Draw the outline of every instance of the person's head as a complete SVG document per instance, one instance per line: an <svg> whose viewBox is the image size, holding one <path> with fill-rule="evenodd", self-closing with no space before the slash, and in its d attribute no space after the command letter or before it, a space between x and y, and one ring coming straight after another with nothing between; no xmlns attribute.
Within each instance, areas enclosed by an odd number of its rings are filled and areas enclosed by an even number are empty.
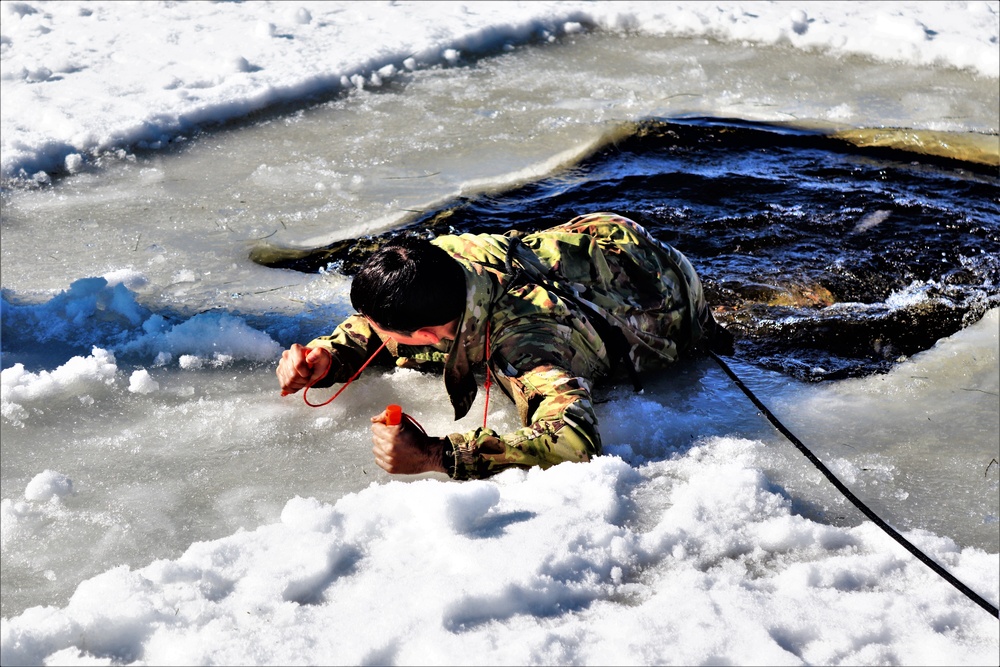
<svg viewBox="0 0 1000 667"><path fill-rule="evenodd" d="M384 330L402 333L412 333L422 328L448 324L460 316L464 310L466 301L466 287L464 273L459 263L447 252L424 239L413 237L398 237L382 247L366 260L355 277L351 289L351 300L354 308Z"/></svg>

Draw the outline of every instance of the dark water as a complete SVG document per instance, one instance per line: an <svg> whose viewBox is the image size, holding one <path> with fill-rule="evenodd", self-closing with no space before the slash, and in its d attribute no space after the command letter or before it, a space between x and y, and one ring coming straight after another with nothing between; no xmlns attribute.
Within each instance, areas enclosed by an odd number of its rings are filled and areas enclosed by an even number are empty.
<svg viewBox="0 0 1000 667"><path fill-rule="evenodd" d="M822 133L715 119L645 122L569 170L513 190L459 200L415 218L406 231L428 234L541 229L592 211L613 211L632 218L686 254L700 272L717 319L738 337L736 357L804 379L817 380L863 375L885 370L901 357L929 348L934 342L978 320L987 310L1000 304L1000 184L997 167L885 148L861 148ZM350 275L381 237L344 241L305 253L260 246L251 255L262 264L311 272L328 267Z"/></svg>

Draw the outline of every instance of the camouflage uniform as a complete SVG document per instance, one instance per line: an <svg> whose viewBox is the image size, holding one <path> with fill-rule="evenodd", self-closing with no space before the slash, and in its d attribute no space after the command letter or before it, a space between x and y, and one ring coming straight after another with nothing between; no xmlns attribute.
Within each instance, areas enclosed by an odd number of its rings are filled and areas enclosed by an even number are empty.
<svg viewBox="0 0 1000 667"><path fill-rule="evenodd" d="M458 324L456 339L432 347L386 346L400 367L443 365L445 383L458 420L468 412L478 391L471 367L484 361L487 335L490 347L488 359L496 380L517 406L523 427L502 435L488 428L448 435L444 462L450 476L461 479L488 477L510 467L550 466L563 461L585 461L601 452L601 442L591 397L591 382L616 377L623 370L632 372L669 365L716 327L704 299L701 284L692 266L678 251L654 239L637 223L608 212L581 216L565 224L534 234L440 236L432 242L450 252L466 272L467 304ZM344 382L382 342L363 318L355 314L333 332L308 344L331 349L342 365L331 381Z"/></svg>

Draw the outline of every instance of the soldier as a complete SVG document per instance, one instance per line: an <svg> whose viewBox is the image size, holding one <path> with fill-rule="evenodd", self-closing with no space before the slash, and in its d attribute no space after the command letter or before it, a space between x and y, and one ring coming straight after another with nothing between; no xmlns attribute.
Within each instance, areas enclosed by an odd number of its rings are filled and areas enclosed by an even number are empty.
<svg viewBox="0 0 1000 667"><path fill-rule="evenodd" d="M433 438L406 420L399 426L388 426L385 414L371 418L376 463L390 473L409 474L438 470L456 479L484 478L511 467L549 466L565 461L585 461L601 453L601 441L591 396L591 383L629 376L638 388L638 372L668 366L683 353L706 347L731 351L732 337L712 319L696 272L682 253L654 239L637 223L609 212L579 216L566 224L532 234L442 236L431 241L402 237L382 247L368 259L352 283L351 301L358 314L347 318L331 335L318 338L303 346L296 344L284 352L276 372L284 395L308 387L347 381L368 359L391 355L399 367L443 368L445 384L458 420L468 412L478 391L472 367L484 363L488 390L492 377L516 404L523 427L503 435L485 427Z"/></svg>

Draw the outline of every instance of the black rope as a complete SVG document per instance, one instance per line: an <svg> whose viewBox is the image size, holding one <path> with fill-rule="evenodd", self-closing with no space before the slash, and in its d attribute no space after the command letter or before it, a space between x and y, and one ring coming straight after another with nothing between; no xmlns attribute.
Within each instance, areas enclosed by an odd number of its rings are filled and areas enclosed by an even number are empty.
<svg viewBox="0 0 1000 667"><path fill-rule="evenodd" d="M956 578L950 573L908 541L884 521L851 492L796 436L789 431L740 379L724 360L716 352L709 351L709 353L739 388L743 391L778 431L800 450L829 481L866 516L913 555L994 617L1000 616L1000 610Z"/></svg>

